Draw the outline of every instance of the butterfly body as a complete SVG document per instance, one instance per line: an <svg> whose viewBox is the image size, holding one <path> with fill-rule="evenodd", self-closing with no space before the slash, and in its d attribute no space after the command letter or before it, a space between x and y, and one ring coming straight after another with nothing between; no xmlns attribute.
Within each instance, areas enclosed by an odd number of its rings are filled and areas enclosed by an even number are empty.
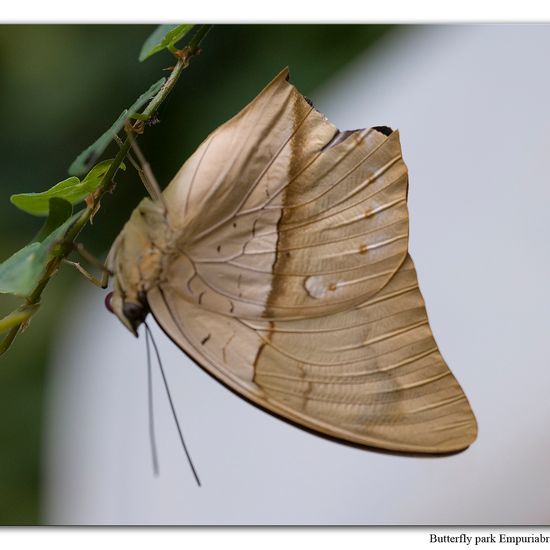
<svg viewBox="0 0 550 550"><path fill-rule="evenodd" d="M245 109L210 135L183 166L163 193L165 205L144 199L113 245L108 261L116 276L112 308L133 333L149 309L175 343L213 376L250 401L301 426L346 441L398 451L440 453L464 449L476 438L476 423L464 393L443 360L431 332L413 264L408 254L407 170L402 158L398 132L382 127L341 133L287 81L288 73L284 70Z"/></svg>

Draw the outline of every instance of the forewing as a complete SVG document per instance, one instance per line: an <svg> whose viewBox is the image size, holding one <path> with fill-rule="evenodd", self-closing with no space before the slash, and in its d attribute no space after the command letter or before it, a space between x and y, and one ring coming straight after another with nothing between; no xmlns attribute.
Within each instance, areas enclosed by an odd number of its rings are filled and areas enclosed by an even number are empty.
<svg viewBox="0 0 550 550"><path fill-rule="evenodd" d="M347 441L396 451L439 453L461 450L469 446L476 436L476 422L465 395L444 361L433 338L412 261L408 256L390 282L364 303L329 315L293 320L248 321L206 310L182 299L171 284L151 289L148 298L153 314L172 340L213 376L253 403L299 425Z"/></svg>
<svg viewBox="0 0 550 550"><path fill-rule="evenodd" d="M287 81L288 72L283 71L240 113L209 136L178 173L165 192L170 222L177 236L177 252L167 269L167 279L180 281L175 289L180 297L206 309L244 319L301 319L346 310L373 295L389 281L407 254L408 220L406 204L407 172L402 159L398 133L385 128L340 132Z"/></svg>

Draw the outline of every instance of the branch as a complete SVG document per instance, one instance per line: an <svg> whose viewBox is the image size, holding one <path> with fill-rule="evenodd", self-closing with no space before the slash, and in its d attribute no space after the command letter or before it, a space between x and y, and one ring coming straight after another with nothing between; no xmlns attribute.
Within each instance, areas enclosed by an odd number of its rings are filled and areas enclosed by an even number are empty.
<svg viewBox="0 0 550 550"><path fill-rule="evenodd" d="M105 174L98 188L92 195L92 199L80 216L64 236L60 252L53 257L47 265L44 274L33 291L25 300L25 304L6 318L13 320L8 325L12 327L0 343L0 355L7 351L15 338L24 326L29 322L31 317L38 308L42 293L49 281L57 271L61 263L72 251L74 240L87 224L99 206L101 198L110 187L112 181L131 148L131 140L127 137L122 144L109 169ZM173 52L177 60L168 78L160 90L151 100L148 105L133 126L136 138L145 128L144 120L149 120L153 116L172 90L184 69L188 67L191 59L200 53L200 44L211 29L212 25L201 25L187 46L182 49Z"/></svg>

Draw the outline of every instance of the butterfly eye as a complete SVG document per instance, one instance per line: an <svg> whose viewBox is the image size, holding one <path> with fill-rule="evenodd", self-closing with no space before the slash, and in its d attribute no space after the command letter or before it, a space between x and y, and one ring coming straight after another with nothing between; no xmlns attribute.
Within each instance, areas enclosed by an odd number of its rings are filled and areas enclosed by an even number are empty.
<svg viewBox="0 0 550 550"><path fill-rule="evenodd" d="M114 314L114 312L111 301L112 301L113 292L109 292L106 296L104 302L106 308L109 312Z"/></svg>

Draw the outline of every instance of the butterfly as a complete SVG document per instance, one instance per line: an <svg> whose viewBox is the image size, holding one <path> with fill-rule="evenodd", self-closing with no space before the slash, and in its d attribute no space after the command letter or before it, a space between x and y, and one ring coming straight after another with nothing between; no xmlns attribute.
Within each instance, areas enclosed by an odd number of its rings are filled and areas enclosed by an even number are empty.
<svg viewBox="0 0 550 550"><path fill-rule="evenodd" d="M408 253L408 173L402 157L398 131L383 127L341 132L289 83L289 73L285 68L242 111L210 134L179 170L159 200L143 199L113 244L107 263L115 275L111 307L123 324L134 334L149 312L178 347L213 377L253 404L300 427L345 442L394 451L417 453L445 453L465 449L475 440L478 426L465 394L442 357L431 331L412 259Z"/></svg>

